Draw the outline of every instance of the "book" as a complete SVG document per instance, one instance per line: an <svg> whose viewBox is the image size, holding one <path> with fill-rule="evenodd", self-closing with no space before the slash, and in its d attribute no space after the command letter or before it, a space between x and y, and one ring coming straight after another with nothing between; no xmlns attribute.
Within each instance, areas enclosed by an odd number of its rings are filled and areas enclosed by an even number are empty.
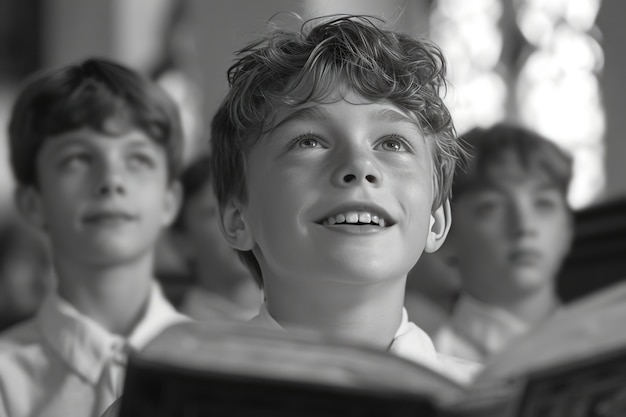
<svg viewBox="0 0 626 417"><path fill-rule="evenodd" d="M490 359L469 390L468 397L478 397L496 389L507 394L507 415L518 417L539 416L588 417L609 417L626 416L626 284L616 284L567 306L541 325L537 327L499 354Z"/></svg>
<svg viewBox="0 0 626 417"><path fill-rule="evenodd" d="M196 323L179 324L166 330L141 352L130 356L127 370L124 393L120 407L120 416L283 416L365 416L369 415L406 416L435 416L438 408L460 396L464 389L457 383L427 368L378 350L365 347L334 342L308 332L284 332L263 330L244 323Z"/></svg>
<svg viewBox="0 0 626 417"><path fill-rule="evenodd" d="M284 332L261 329L246 323L182 323L167 329L143 350L130 355L119 413L121 417L164 416L331 416L500 417L626 417L626 285L616 285L568 306L486 363L484 369L470 386L464 386L426 367L369 347L330 340L310 332Z"/></svg>

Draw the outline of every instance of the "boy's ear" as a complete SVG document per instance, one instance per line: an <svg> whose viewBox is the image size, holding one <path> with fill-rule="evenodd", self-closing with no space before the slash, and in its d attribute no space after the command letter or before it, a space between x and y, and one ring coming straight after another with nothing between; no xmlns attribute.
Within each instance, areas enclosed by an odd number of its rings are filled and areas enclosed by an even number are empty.
<svg viewBox="0 0 626 417"><path fill-rule="evenodd" d="M19 186L16 190L14 196L15 203L18 210L21 215L29 225L37 229L44 230L46 225L40 194L38 190L31 186Z"/></svg>
<svg viewBox="0 0 626 417"><path fill-rule="evenodd" d="M254 240L250 229L245 220L242 210L241 204L235 199L230 199L221 211L219 225L225 238L230 245L234 248L241 251L248 251L253 249L254 245Z"/></svg>
<svg viewBox="0 0 626 417"><path fill-rule="evenodd" d="M177 181L173 181L168 187L163 204L163 212L162 223L164 227L168 227L173 223L177 216L181 208L182 201L183 197L183 192L181 184Z"/></svg>
<svg viewBox="0 0 626 417"><path fill-rule="evenodd" d="M438 250L444 243L450 229L451 223L451 212L449 200L447 200L431 214L430 225L425 247L425 252L432 253Z"/></svg>

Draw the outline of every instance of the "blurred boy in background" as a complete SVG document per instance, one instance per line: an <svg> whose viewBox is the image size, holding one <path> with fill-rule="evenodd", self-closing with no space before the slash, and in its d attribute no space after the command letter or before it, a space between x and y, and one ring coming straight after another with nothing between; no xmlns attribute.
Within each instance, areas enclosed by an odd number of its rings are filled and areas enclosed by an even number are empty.
<svg viewBox="0 0 626 417"><path fill-rule="evenodd" d="M173 226L171 235L174 243L174 249L178 251L186 261L192 284L187 290L179 310L195 319L202 320L217 318L229 318L247 320L257 315L263 300L262 292L249 270L245 267L219 230L218 217L219 210L211 179L211 168L209 155L199 157L186 168L181 177L183 189L183 203L178 217Z"/></svg>
<svg viewBox="0 0 626 417"><path fill-rule="evenodd" d="M457 167L452 188L452 215L454 220L445 249L452 257L459 273L462 288L460 297L449 320L439 331L435 338L436 347L442 352L480 362L503 349L508 344L551 315L560 305L555 289L555 280L564 259L569 251L573 236L573 216L566 200L571 176L571 159L553 143L528 129L506 124L498 124L488 129L476 128L462 137L462 142L471 156L468 167Z"/></svg>
<svg viewBox="0 0 626 417"><path fill-rule="evenodd" d="M154 247L163 229L171 224L178 211L180 200L179 167L182 138L177 106L156 84L129 69L109 61L90 59L78 64L42 72L32 77L20 92L14 105L9 127L11 166L17 182L16 203L26 222L47 235L58 285L44 302L35 317L4 332L0 337L0 416L17 417L98 416L121 394L126 356L129 350L141 348L165 327L186 319L167 302L153 276Z"/></svg>
<svg viewBox="0 0 626 417"><path fill-rule="evenodd" d="M49 255L42 239L25 226L22 221L11 214L3 218L0 223L0 331L9 327L34 315L45 297L54 285L53 273Z"/></svg>

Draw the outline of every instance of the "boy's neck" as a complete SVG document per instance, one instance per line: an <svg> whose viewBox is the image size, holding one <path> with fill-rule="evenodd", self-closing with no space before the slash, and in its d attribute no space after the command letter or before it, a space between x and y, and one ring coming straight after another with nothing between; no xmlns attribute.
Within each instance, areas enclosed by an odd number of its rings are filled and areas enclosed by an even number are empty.
<svg viewBox="0 0 626 417"><path fill-rule="evenodd" d="M197 278L196 281L200 287L207 291L221 296L237 304L244 306L258 307L261 295L261 291L248 270L244 267L233 267L211 268L208 264L204 268L198 264L194 272Z"/></svg>
<svg viewBox="0 0 626 417"><path fill-rule="evenodd" d="M153 280L153 263L151 256L131 262L109 267L93 267L92 265L78 264L61 260L55 260L55 266L58 277L58 291L61 296L83 314L91 318L112 333L127 336L131 333L144 313L149 297Z"/></svg>
<svg viewBox="0 0 626 417"><path fill-rule="evenodd" d="M405 285L404 280L373 284L348 284L333 282L320 285L318 280L314 285L304 286L301 282L291 285L271 279L272 284L265 289L268 310L274 319L284 328L302 328L316 330L327 336L380 348L387 349L393 340L401 322Z"/></svg>
<svg viewBox="0 0 626 417"><path fill-rule="evenodd" d="M505 300L501 299L493 300L489 300L479 295L470 294L475 298L482 302L502 309L529 325L533 325L538 324L553 313L560 303L552 286L545 286L538 290L525 295Z"/></svg>

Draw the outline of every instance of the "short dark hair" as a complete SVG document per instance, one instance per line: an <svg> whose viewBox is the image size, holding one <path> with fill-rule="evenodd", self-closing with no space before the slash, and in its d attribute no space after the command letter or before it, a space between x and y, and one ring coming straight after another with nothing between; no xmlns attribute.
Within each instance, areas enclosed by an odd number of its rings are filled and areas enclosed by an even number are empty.
<svg viewBox="0 0 626 417"><path fill-rule="evenodd" d="M446 61L440 49L431 42L377 26L378 19L366 16L349 16L342 15L307 20L298 31L276 29L237 52L238 59L228 70L229 91L214 116L211 127L213 180L220 209L232 197L246 201L245 159L248 152L264 133L271 129L278 105L297 106L304 103L325 100L339 87L346 86L365 98L375 101L386 101L406 111L424 133L434 162L433 182L435 193L433 208L441 206L448 198L455 164L460 149L456 140L456 132L449 112L443 101L442 92L446 87ZM253 253L239 252L245 264L251 269L257 280L261 282L261 272Z"/></svg>
<svg viewBox="0 0 626 417"><path fill-rule="evenodd" d="M465 192L481 188L489 182L489 169L500 161L505 154L512 153L522 168L530 172L544 172L552 183L562 194L566 199L572 175L572 160L570 156L552 141L528 128L509 123L499 123L488 128L476 127L460 137L460 142L467 152L468 157L464 165L459 164L456 169L452 189L452 196L453 200L462 196Z"/></svg>
<svg viewBox="0 0 626 417"><path fill-rule="evenodd" d="M112 118L123 122L125 127L139 128L149 137L164 148L168 164L168 173L170 181L177 177L181 162L182 140L182 129L177 105L158 84L134 71L117 63L101 59L89 59L80 63L39 72L29 78L17 98L13 108L9 124L10 161L15 178L20 185L37 186L36 160L41 147L48 137L83 127L88 127L107 134L107 121Z"/></svg>

